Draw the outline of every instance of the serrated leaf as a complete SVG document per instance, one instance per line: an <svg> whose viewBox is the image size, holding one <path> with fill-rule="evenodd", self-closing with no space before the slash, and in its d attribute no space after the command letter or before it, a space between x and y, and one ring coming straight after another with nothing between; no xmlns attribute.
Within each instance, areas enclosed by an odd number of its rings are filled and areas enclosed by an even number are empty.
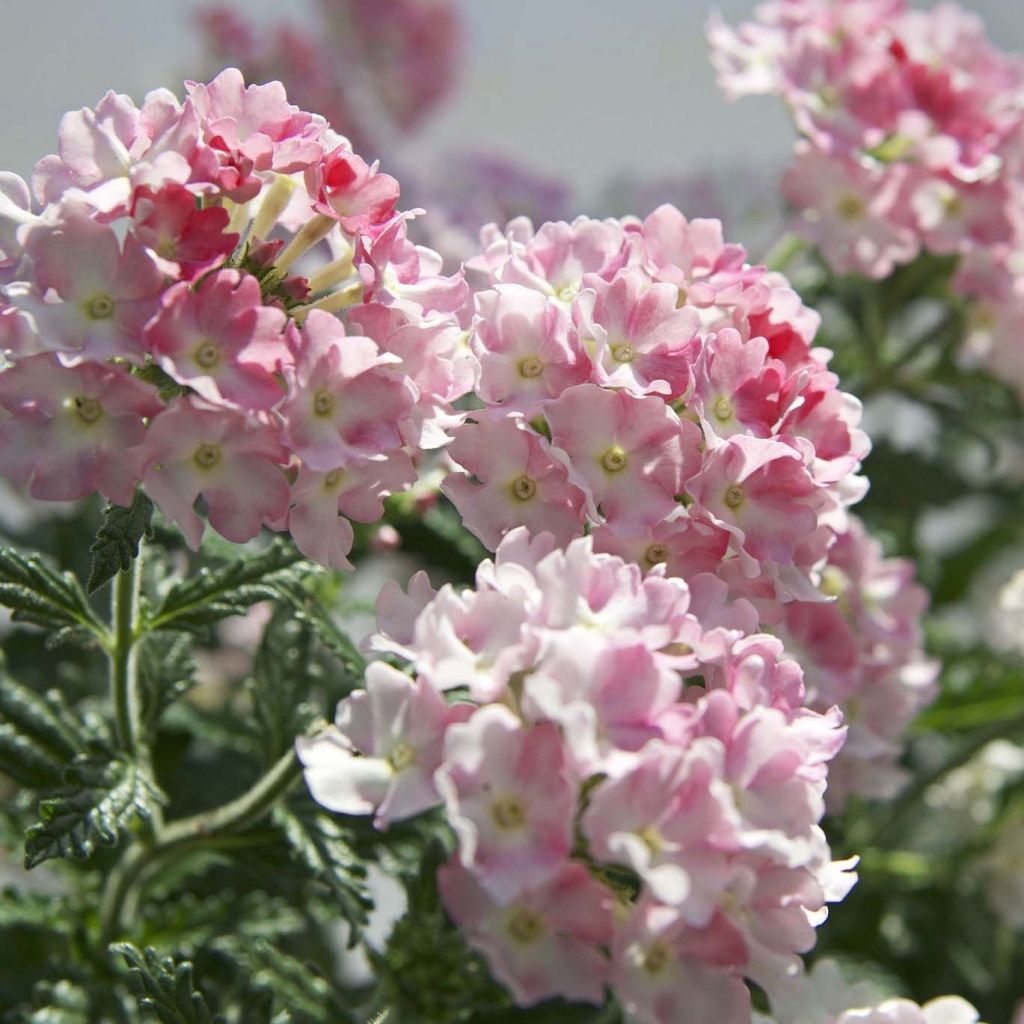
<svg viewBox="0 0 1024 1024"><path fill-rule="evenodd" d="M160 397L163 401L168 402L172 399L192 392L191 388L176 381L160 367L153 363L147 363L145 366L135 368L132 372L135 376L153 385L157 390Z"/></svg>
<svg viewBox="0 0 1024 1024"><path fill-rule="evenodd" d="M140 766L130 763L115 762L101 765L87 763L78 765L70 775L73 782L54 795L40 802L39 813L42 820L27 830L25 841L25 866L29 869L48 859L59 858L85 859L100 846L113 846L118 842L123 831L136 821L149 819L154 805L162 799L161 793L149 775Z"/></svg>
<svg viewBox="0 0 1024 1024"><path fill-rule="evenodd" d="M242 614L256 602L274 599L277 595L273 583L298 571L297 567L303 558L290 542L276 541L266 551L254 556L238 559L215 569L204 568L172 587L149 619L148 627L154 629L203 630L216 620L233 615Z"/></svg>
<svg viewBox="0 0 1024 1024"><path fill-rule="evenodd" d="M330 983L311 965L288 954L281 948L263 940L245 941L233 936L225 936L212 944L216 949L236 962L246 974L246 981L252 988L268 990L274 994L275 1006L280 1005L291 1017L274 1016L273 1020L317 1021L326 1024L345 1024L356 1020L341 1004Z"/></svg>
<svg viewBox="0 0 1024 1024"><path fill-rule="evenodd" d="M295 615L311 628L320 642L339 660L351 679L350 689L361 679L366 667L365 659L354 643L334 621L322 603L302 585L301 581L294 578L277 579L273 585L274 592L289 603Z"/></svg>
<svg viewBox="0 0 1024 1024"><path fill-rule="evenodd" d="M70 932L76 926L75 913L66 899L47 894L8 887L0 893L0 929L16 927L29 927L62 934Z"/></svg>
<svg viewBox="0 0 1024 1024"><path fill-rule="evenodd" d="M303 703L313 681L320 675L311 631L305 623L293 617L287 605L278 608L265 628L253 662L253 672L248 684L260 740L270 762L275 761L292 745L297 734L303 732L313 712L302 716Z"/></svg>
<svg viewBox="0 0 1024 1024"><path fill-rule="evenodd" d="M59 692L53 690L42 696L5 675L0 674L0 770L23 785L35 788L53 787L61 783L64 770L73 758L85 750L87 740L83 730L76 722L77 716L66 704Z"/></svg>
<svg viewBox="0 0 1024 1024"><path fill-rule="evenodd" d="M295 858L301 862L314 878L328 887L337 903L339 912L350 926L349 948L357 944L373 903L366 886L366 868L352 848L340 824L324 813L296 813L286 807L280 806L274 809L274 819L284 834Z"/></svg>
<svg viewBox="0 0 1024 1024"><path fill-rule="evenodd" d="M11 609L12 619L52 629L62 629L66 627L84 628L98 635L105 635L105 627L93 611L86 596L72 573L53 571L36 556L27 556L10 548L0 548L0 604Z"/></svg>
<svg viewBox="0 0 1024 1024"><path fill-rule="evenodd" d="M143 697L144 720L150 725L156 722L167 708L195 685L196 666L192 651L194 642L189 635L181 633L156 633L146 633L136 646L138 675Z"/></svg>
<svg viewBox="0 0 1024 1024"><path fill-rule="evenodd" d="M194 986L191 962L186 960L177 961L169 957L160 957L153 948L147 948L142 952L128 942L110 945L110 951L123 957L128 966L131 980L140 1008L161 1024L218 1024L224 1018L212 1016L204 997Z"/></svg>
<svg viewBox="0 0 1024 1024"><path fill-rule="evenodd" d="M86 586L87 592L91 594L110 580L120 571L129 570L134 559L138 557L140 543L144 537L151 535L151 524L154 508L152 500L141 490L136 490L132 504L126 508L111 503L104 508L104 519L90 548L93 557L90 574Z"/></svg>

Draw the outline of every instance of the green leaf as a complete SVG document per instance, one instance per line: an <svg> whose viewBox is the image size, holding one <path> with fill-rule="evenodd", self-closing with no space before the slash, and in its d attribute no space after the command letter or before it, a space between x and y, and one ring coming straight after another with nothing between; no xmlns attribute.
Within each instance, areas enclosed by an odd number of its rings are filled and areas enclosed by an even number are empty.
<svg viewBox="0 0 1024 1024"><path fill-rule="evenodd" d="M350 925L349 948L357 944L373 903L366 887L366 868L352 848L341 825L326 814L295 812L279 805L274 811L274 820L282 830L295 858L304 865L314 878L328 887L342 916Z"/></svg>
<svg viewBox="0 0 1024 1024"><path fill-rule="evenodd" d="M134 376L156 387L160 397L163 401L168 402L172 399L193 392L190 387L180 384L162 369L154 363L150 363L132 370Z"/></svg>
<svg viewBox="0 0 1024 1024"><path fill-rule="evenodd" d="M93 556L90 574L86 586L87 592L91 594L104 585L119 572L130 569L132 561L138 557L140 543L144 537L151 536L151 524L154 506L150 498L140 490L136 490L132 503L128 508L110 504L104 508L104 519L90 548Z"/></svg>
<svg viewBox="0 0 1024 1024"><path fill-rule="evenodd" d="M273 585L283 578L295 576L302 556L290 542L275 541L264 553L235 560L215 569L204 568L188 578L172 586L149 620L147 628L202 631L216 620L244 612L258 601L274 599L277 595Z"/></svg>
<svg viewBox="0 0 1024 1024"><path fill-rule="evenodd" d="M195 685L196 665L192 654L193 640L187 633L146 633L136 644L138 676L143 697L143 713L146 723L151 726L158 720L166 709Z"/></svg>
<svg viewBox="0 0 1024 1024"><path fill-rule="evenodd" d="M142 952L128 942L110 945L111 952L121 955L127 963L132 984L140 1007L147 1015L148 1019L154 1019L163 1024L213 1024L224 1021L221 1016L213 1017L202 994L194 986L191 962L186 960L177 961L169 957L162 957L151 947Z"/></svg>
<svg viewBox="0 0 1024 1024"><path fill-rule="evenodd" d="M366 665L365 659L355 644L334 621L322 602L312 593L303 586L301 581L293 577L279 579L274 582L273 589L277 595L287 601L296 616L311 628L320 642L339 660L351 678L346 690L352 689L356 682L362 678Z"/></svg>
<svg viewBox="0 0 1024 1024"><path fill-rule="evenodd" d="M10 548L0 548L0 604L10 608L15 621L26 622L53 630L62 630L69 626L77 630L84 628L98 636L105 636L106 628L93 611L86 596L73 574L51 570L36 556L26 556Z"/></svg>
<svg viewBox="0 0 1024 1024"><path fill-rule="evenodd" d="M213 944L218 951L233 960L245 972L247 984L253 988L273 992L275 1005L287 1011L286 1015L275 1016L273 1020L302 1022L313 1021L329 1024L347 1024L356 1020L342 1004L329 981L312 965L288 954L283 949L264 940L249 941L226 935Z"/></svg>
<svg viewBox="0 0 1024 1024"><path fill-rule="evenodd" d="M43 696L23 686L4 674L0 674L0 770L22 785L34 788L47 788L60 785L67 765L86 748L88 740L82 727L78 725L76 713L68 707L58 691L50 691Z"/></svg>
<svg viewBox="0 0 1024 1024"><path fill-rule="evenodd" d="M312 632L305 623L292 616L288 606L281 606L275 612L265 629L254 659L252 676L248 683L259 740L270 762L276 761L294 742L295 736L305 730L316 711L303 703L313 682L323 674L317 659Z"/></svg>
<svg viewBox="0 0 1024 1024"><path fill-rule="evenodd" d="M87 991L67 980L61 980L53 984L46 982L37 986L33 1001L37 1004L38 1008L31 1012L26 1012L19 1018L22 1024L93 1024L95 1017L91 1011L89 997Z"/></svg>
<svg viewBox="0 0 1024 1024"><path fill-rule="evenodd" d="M99 764L84 762L69 770L70 784L53 796L40 802L39 811L42 821L27 829L25 843L25 866L29 869L48 859L59 858L85 859L99 847L116 845L125 830L136 821L150 819L154 805L162 800L162 795L151 777L139 765L118 762Z"/></svg>

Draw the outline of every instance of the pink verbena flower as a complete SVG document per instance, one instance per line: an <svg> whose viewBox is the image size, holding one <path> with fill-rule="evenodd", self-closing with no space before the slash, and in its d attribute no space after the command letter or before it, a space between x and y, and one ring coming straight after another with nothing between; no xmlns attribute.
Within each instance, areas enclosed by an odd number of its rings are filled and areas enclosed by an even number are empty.
<svg viewBox="0 0 1024 1024"><path fill-rule="evenodd" d="M154 416L164 408L154 389L119 367L88 363L66 368L51 353L26 357L0 374L0 402L11 416L0 421L0 472L17 483L28 484L31 496L48 500L76 500L97 490L119 505L130 506L137 478L128 452L146 439L144 417Z"/></svg>
<svg viewBox="0 0 1024 1024"><path fill-rule="evenodd" d="M281 407L287 443L311 468L328 472L355 458L375 457L397 450L403 444L399 426L412 405L412 396L401 380L391 379L381 368L398 358L380 353L372 339L347 335L340 321L316 309L310 313L301 330L301 343L296 341L295 365L285 369L290 392Z"/></svg>
<svg viewBox="0 0 1024 1024"><path fill-rule="evenodd" d="M571 822L577 789L566 773L564 749L556 726L543 722L526 729L509 709L494 704L476 711L466 723L453 726L446 735L444 762L435 779L444 800L450 821L460 840L460 863L475 874L486 891L499 903L506 904L526 891L553 880L569 855L572 843Z"/></svg>
<svg viewBox="0 0 1024 1024"><path fill-rule="evenodd" d="M41 349L64 351L95 360L118 356L138 361L143 354L142 329L157 308L164 283L158 266L131 234L120 245L113 229L94 220L83 202L68 200L49 210L49 216L32 225L25 237L25 252L32 261L33 289L8 293L15 303L33 317Z"/></svg>
<svg viewBox="0 0 1024 1024"><path fill-rule="evenodd" d="M278 308L264 306L258 280L234 270L219 270L206 277L195 287L183 281L164 292L161 311L148 325L145 337L155 358L173 379L188 385L205 400L251 410L272 408L285 394L275 374L293 358L283 336L287 319Z"/></svg>
<svg viewBox="0 0 1024 1024"><path fill-rule="evenodd" d="M543 414L551 430L552 446L564 458L571 481L587 493L590 515L599 521L608 520L627 531L652 526L664 518L675 506L677 496L699 457L698 446L699 431L691 422L679 420L659 398L635 396L586 384L567 389L557 400L545 406Z"/></svg>
<svg viewBox="0 0 1024 1024"><path fill-rule="evenodd" d="M453 862L440 870L438 881L445 907L457 925L466 932L470 943L484 952L496 977L510 988L519 1006L528 1006L553 996L597 1004L603 1000L609 966L597 948L609 940L612 929L612 892L595 880L581 864L566 863L549 882L520 894L510 902L499 902L462 866Z"/></svg>
<svg viewBox="0 0 1024 1024"><path fill-rule="evenodd" d="M170 522L178 524L191 548L197 549L205 527L192 506L200 494L206 502L210 524L226 538L240 544L257 536L263 524L277 522L288 509L288 485L281 468L287 456L274 425L258 416L212 406L196 398L178 398L151 423L138 457L143 486Z"/></svg>
<svg viewBox="0 0 1024 1024"><path fill-rule="evenodd" d="M314 199L314 208L320 212L338 218L344 230L351 233L376 227L390 220L394 213L399 194L399 183L391 176L378 172L376 166L369 166L344 144L326 154L306 171L307 190Z"/></svg>
<svg viewBox="0 0 1024 1024"><path fill-rule="evenodd" d="M537 436L511 419L493 420L481 417L457 428L447 453L466 473L450 473L442 483L442 489L461 512L464 524L490 548L496 548L502 536L514 527L525 526L533 533L547 531L553 533L561 544L582 532L584 493L569 482L565 467L554 458Z"/></svg>
<svg viewBox="0 0 1024 1024"><path fill-rule="evenodd" d="M316 800L333 811L348 814L374 813L374 823L379 829L416 814L440 802L432 779L441 761L444 738L449 725L465 720L472 711L471 705L457 704L449 708L436 690L427 683L418 683L384 663L373 663L366 671L366 689L352 694L339 703L335 725L313 737L299 737L296 744L310 790Z"/></svg>

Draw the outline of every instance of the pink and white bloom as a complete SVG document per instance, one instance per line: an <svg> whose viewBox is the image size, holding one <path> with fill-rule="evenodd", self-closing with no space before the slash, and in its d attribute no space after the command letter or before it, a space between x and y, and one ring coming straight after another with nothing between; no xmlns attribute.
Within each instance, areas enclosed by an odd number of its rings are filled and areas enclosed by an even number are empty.
<svg viewBox="0 0 1024 1024"><path fill-rule="evenodd" d="M182 282L165 291L161 310L146 329L146 339L158 363L176 380L189 386L205 400L251 410L272 408L285 395L276 375L293 358L284 336L287 320L281 309L263 304L260 286L255 277L232 270L219 270L205 277L197 286Z"/></svg>
<svg viewBox="0 0 1024 1024"><path fill-rule="evenodd" d="M526 728L509 709L497 704L478 709L467 722L450 727L445 739L444 762L434 778L446 806L450 821L459 838L459 863L476 875L484 889L499 903L507 904L527 891L552 881L565 863L572 845L572 812L576 799L576 785L567 775L564 749L557 727L545 721Z"/></svg>
<svg viewBox="0 0 1024 1024"><path fill-rule="evenodd" d="M191 548L198 549L205 526L192 507L200 494L206 501L210 524L225 538L240 544L256 536L263 525L278 522L287 511L289 490L281 465L288 457L275 429L267 420L251 414L214 407L197 398L178 398L152 422L137 458L145 492L158 504L168 521L178 525Z"/></svg>
<svg viewBox="0 0 1024 1024"><path fill-rule="evenodd" d="M143 418L155 416L164 408L153 388L119 367L85 362L69 369L49 353L26 357L0 374L0 403L10 415L0 421L0 472L18 484L29 484L29 493L36 498L61 501L76 500L97 490L118 505L130 506L137 479L129 452L147 437Z"/></svg>
<svg viewBox="0 0 1024 1024"><path fill-rule="evenodd" d="M374 814L375 825L380 829L434 806L440 800L432 778L440 763L445 734L451 724L465 720L473 709L467 704L446 705L441 695L428 682L414 680L380 661L367 668L365 688L344 699L338 706L335 725L314 736L297 738L296 745L310 791L317 801L332 811L347 814Z"/></svg>

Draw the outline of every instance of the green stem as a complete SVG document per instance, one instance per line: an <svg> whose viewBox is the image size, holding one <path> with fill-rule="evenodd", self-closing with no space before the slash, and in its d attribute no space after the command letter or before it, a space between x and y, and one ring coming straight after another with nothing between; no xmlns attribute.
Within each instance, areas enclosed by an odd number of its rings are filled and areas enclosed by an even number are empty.
<svg viewBox="0 0 1024 1024"><path fill-rule="evenodd" d="M136 754L141 736L141 702L138 687L135 645L141 572L141 552L128 569L117 572L112 593L112 640L109 653L110 661L110 687L118 737L121 748L130 755Z"/></svg>
<svg viewBox="0 0 1024 1024"><path fill-rule="evenodd" d="M793 260L807 248L807 244L801 236L791 232L781 238L770 250L763 259L763 264L768 270L781 272L791 264Z"/></svg>
<svg viewBox="0 0 1024 1024"><path fill-rule="evenodd" d="M290 749L253 787L236 799L213 810L173 822L158 828L155 840L148 844L134 843L108 878L101 902L101 943L105 946L118 937L123 921L135 915L141 890L147 880L166 860L213 848L263 817L298 778L302 768L294 751Z"/></svg>

